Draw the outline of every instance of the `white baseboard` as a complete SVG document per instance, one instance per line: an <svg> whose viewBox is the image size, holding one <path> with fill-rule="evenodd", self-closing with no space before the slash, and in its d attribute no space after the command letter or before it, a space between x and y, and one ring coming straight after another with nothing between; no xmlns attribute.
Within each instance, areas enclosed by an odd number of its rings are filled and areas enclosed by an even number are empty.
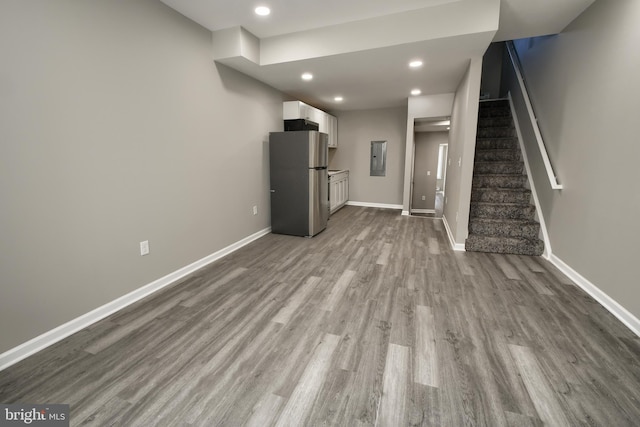
<svg viewBox="0 0 640 427"><path fill-rule="evenodd" d="M272 228L268 227L203 258L192 263L135 290L91 311L72 320L5 352L0 355L0 371L57 342L153 293L229 254L271 232Z"/></svg>
<svg viewBox="0 0 640 427"><path fill-rule="evenodd" d="M347 205L353 206L368 207L378 208L389 209L403 209L403 205L389 204L376 203L364 202L353 201L349 201L348 200Z"/></svg>
<svg viewBox="0 0 640 427"><path fill-rule="evenodd" d="M435 209L413 209L412 208L411 213L426 214L435 214Z"/></svg>
<svg viewBox="0 0 640 427"><path fill-rule="evenodd" d="M445 216L443 214L442 220L444 224L450 242L451 248L455 251L466 251L465 246L464 244L456 243L452 233Z"/></svg>
<svg viewBox="0 0 640 427"><path fill-rule="evenodd" d="M410 216L410 215L409 211L403 210L401 214L401 216Z"/></svg>
<svg viewBox="0 0 640 427"><path fill-rule="evenodd" d="M640 337L640 320L622 306L612 298L576 271L555 255L551 254L548 260L554 265L577 285L587 293L611 313L634 333Z"/></svg>

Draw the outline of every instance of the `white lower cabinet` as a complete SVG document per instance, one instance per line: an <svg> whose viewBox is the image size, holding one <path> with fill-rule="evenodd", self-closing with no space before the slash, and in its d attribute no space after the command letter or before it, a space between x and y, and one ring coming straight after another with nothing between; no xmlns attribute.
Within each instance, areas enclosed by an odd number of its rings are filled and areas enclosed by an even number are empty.
<svg viewBox="0 0 640 427"><path fill-rule="evenodd" d="M331 174L329 178L329 182L330 190L329 188L330 202L330 213L333 213L345 205L349 198L349 171L340 171L340 172Z"/></svg>

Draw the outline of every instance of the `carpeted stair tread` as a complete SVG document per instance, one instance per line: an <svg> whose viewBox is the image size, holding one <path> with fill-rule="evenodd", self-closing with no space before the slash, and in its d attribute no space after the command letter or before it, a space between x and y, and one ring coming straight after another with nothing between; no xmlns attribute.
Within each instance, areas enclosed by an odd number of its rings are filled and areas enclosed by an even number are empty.
<svg viewBox="0 0 640 427"><path fill-rule="evenodd" d="M498 177L505 176L511 177L516 176L524 176L526 179L526 175L525 175L521 173L481 173L477 175L490 176L494 176Z"/></svg>
<svg viewBox="0 0 640 427"><path fill-rule="evenodd" d="M516 136L516 132L514 128L510 126L505 126L501 127L491 127L479 128L477 131L477 138L499 138L514 137Z"/></svg>
<svg viewBox="0 0 640 427"><path fill-rule="evenodd" d="M509 99L505 98L501 98L503 99L490 99L481 101L479 105L481 107L479 108L495 107L510 108L510 106Z"/></svg>
<svg viewBox="0 0 640 427"><path fill-rule="evenodd" d="M535 206L530 204L516 203L497 203L475 202L471 202L470 207L470 218L514 219L522 219L533 220L535 213Z"/></svg>
<svg viewBox="0 0 640 427"><path fill-rule="evenodd" d="M483 108L479 110L479 119L486 118L491 118L510 117L510 111L507 109L499 107L494 108Z"/></svg>
<svg viewBox="0 0 640 427"><path fill-rule="evenodd" d="M506 175L502 174L498 175L494 174L474 174L472 184L472 188L490 188L494 187L501 188L523 188L527 181L527 176L520 174L517 175L513 174L508 174Z"/></svg>
<svg viewBox="0 0 640 427"><path fill-rule="evenodd" d="M538 222L532 220L522 219L505 219L483 218L471 218L469 224L469 234L490 236L517 237L532 239L538 238L540 230L540 226Z"/></svg>
<svg viewBox="0 0 640 427"><path fill-rule="evenodd" d="M478 162L487 162L496 161L500 162L515 161L521 161L520 150L514 149L477 149L475 155L475 160Z"/></svg>
<svg viewBox="0 0 640 427"><path fill-rule="evenodd" d="M531 190L524 188L502 188L494 187L496 188L490 187L477 187L472 189L472 194L476 192L482 192L486 193L491 192L497 192L513 194L516 193L525 193L529 195L531 194Z"/></svg>
<svg viewBox="0 0 640 427"><path fill-rule="evenodd" d="M531 197L531 191L524 188L508 188L486 187L477 187L472 188L471 201L474 202L503 203L530 203Z"/></svg>
<svg viewBox="0 0 640 427"><path fill-rule="evenodd" d="M479 108L479 117L502 117L507 116L511 118L510 105L508 100L492 100L481 102Z"/></svg>
<svg viewBox="0 0 640 427"><path fill-rule="evenodd" d="M481 174L499 174L503 175L508 174L522 174L524 170L524 163L519 161L476 161L474 165L474 173Z"/></svg>
<svg viewBox="0 0 640 427"><path fill-rule="evenodd" d="M478 137L476 141L476 150L492 150L519 149L518 140L514 137L483 137L485 138Z"/></svg>
<svg viewBox="0 0 640 427"><path fill-rule="evenodd" d="M542 241L538 239L531 239L512 237L504 237L486 236L470 234L465 243L465 249L468 251L500 253L539 256L544 252L544 245Z"/></svg>
<svg viewBox="0 0 640 427"><path fill-rule="evenodd" d="M513 122L510 116L504 116L502 117L487 117L479 118L478 123L478 128L497 127L513 127Z"/></svg>
<svg viewBox="0 0 640 427"><path fill-rule="evenodd" d="M488 108L480 109L479 114L479 118L491 118L510 117L510 112L507 110L503 108L497 107L499 108Z"/></svg>
<svg viewBox="0 0 640 427"><path fill-rule="evenodd" d="M477 141L494 140L507 140L512 141L517 143L518 141L517 136L488 136L482 137L478 136L476 137Z"/></svg>

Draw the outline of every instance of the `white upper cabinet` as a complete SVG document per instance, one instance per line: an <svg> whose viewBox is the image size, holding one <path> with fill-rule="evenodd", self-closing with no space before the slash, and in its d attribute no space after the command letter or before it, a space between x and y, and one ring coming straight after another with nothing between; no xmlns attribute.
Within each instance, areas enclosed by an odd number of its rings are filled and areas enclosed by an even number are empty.
<svg viewBox="0 0 640 427"><path fill-rule="evenodd" d="M337 118L325 112L300 101L288 101L283 103L283 120L300 119L306 119L318 123L319 129L320 132L327 133L329 137L329 147L336 148L337 146Z"/></svg>
<svg viewBox="0 0 640 427"><path fill-rule="evenodd" d="M327 127L328 129L327 134L329 135L328 142L328 146L333 148L337 148L338 144L338 124L336 116L327 115Z"/></svg>
<svg viewBox="0 0 640 427"><path fill-rule="evenodd" d="M298 119L305 119L313 121L312 117L314 108L302 102L298 101L289 101L283 103L283 120Z"/></svg>
<svg viewBox="0 0 640 427"><path fill-rule="evenodd" d="M325 133L329 133L329 130L327 126L327 118L328 114L320 110L316 109L314 109L315 111L311 114L311 118L310 120L315 122L318 123L319 129L319 131Z"/></svg>

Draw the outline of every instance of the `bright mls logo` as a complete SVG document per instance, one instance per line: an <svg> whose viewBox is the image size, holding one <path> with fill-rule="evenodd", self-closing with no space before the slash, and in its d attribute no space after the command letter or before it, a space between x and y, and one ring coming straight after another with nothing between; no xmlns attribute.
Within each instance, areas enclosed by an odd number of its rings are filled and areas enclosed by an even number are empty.
<svg viewBox="0 0 640 427"><path fill-rule="evenodd" d="M27 425L31 426L52 427L69 427L69 405L63 404L36 405L34 404L0 404L0 427L19 426L23 426Z"/></svg>

